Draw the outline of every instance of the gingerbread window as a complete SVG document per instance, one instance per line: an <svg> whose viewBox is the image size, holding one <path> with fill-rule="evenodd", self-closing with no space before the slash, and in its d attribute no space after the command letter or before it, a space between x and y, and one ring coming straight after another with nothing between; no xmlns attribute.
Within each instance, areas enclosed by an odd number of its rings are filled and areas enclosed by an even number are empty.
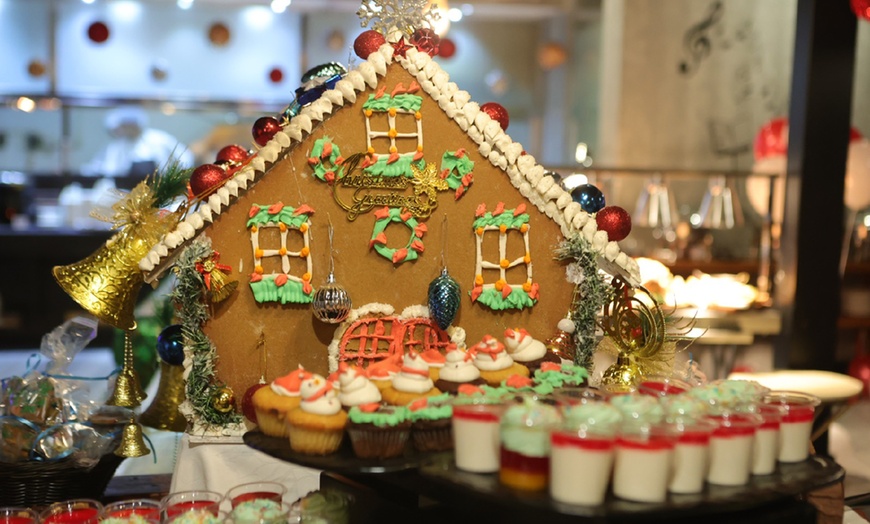
<svg viewBox="0 0 870 524"><path fill-rule="evenodd" d="M538 297L538 284L532 281L532 263L529 239L529 216L525 211L525 204L521 204L514 209L506 209L500 201L492 212L487 212L485 204L481 204L477 209L473 226L476 242L475 282L471 294L472 301L485 305L494 310L521 309L534 306Z"/></svg>
<svg viewBox="0 0 870 524"><path fill-rule="evenodd" d="M402 83L397 84L389 94L383 89L371 95L362 107L365 116L367 156L362 165L365 172L372 175L389 176L414 176L409 165L414 164L422 168L423 157L422 96L412 94L421 88L414 80L407 89Z"/></svg>
<svg viewBox="0 0 870 524"><path fill-rule="evenodd" d="M314 290L310 284L312 273L312 264L309 232L311 224L309 218L315 210L304 204L294 209L279 202L271 205L253 205L249 212L249 218L246 224L250 234L254 265L254 270L250 277L250 283L256 302L308 303L312 301Z"/></svg>

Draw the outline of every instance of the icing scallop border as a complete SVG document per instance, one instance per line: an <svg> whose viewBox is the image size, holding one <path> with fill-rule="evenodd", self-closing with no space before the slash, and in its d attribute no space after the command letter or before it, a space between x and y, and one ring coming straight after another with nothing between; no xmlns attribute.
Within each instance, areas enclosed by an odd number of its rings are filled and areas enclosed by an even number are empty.
<svg viewBox="0 0 870 524"><path fill-rule="evenodd" d="M594 215L585 212L531 155L524 153L522 145L514 141L473 101L468 93L449 80L449 75L426 53L410 48L404 56L395 55L391 44L385 44L315 101L308 105L265 145L252 160L160 240L139 263L140 270L147 274L153 271L170 252L196 236L256 180L295 144L301 143L319 121L347 102L354 103L358 93L377 86L379 77L385 76L389 62L394 60L414 77L422 88L439 106L478 146L478 152L492 164L505 172L513 186L535 207L559 225L563 236L568 237L575 233L582 234L599 254L598 265L608 273L621 275L634 285L640 284L640 272L637 263L622 251L616 241L609 241L606 231L598 230Z"/></svg>

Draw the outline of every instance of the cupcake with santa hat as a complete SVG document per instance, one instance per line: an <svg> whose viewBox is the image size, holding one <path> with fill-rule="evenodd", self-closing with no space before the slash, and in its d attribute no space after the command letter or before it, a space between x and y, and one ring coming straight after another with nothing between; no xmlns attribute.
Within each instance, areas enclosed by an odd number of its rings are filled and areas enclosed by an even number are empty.
<svg viewBox="0 0 870 524"><path fill-rule="evenodd" d="M441 391L452 395L456 395L460 387L465 384L478 386L486 384L486 381L481 378L480 371L474 364L474 354L460 348L455 344L450 344L447 349L444 366L440 369L439 378L435 382L435 387Z"/></svg>
<svg viewBox="0 0 870 524"><path fill-rule="evenodd" d="M548 351L546 345L542 342L534 338L524 329L519 328L515 329L507 328L504 333L504 343L508 353L514 361L527 367L532 374L539 369L544 362L549 362L557 364L561 364L561 358L554 353Z"/></svg>
<svg viewBox="0 0 870 524"><path fill-rule="evenodd" d="M300 388L301 401L299 406L288 413L287 420L291 450L296 452L314 455L325 455L335 452L341 443L347 421L347 415L344 411L331 383L322 376L315 374L303 381Z"/></svg>
<svg viewBox="0 0 870 524"><path fill-rule="evenodd" d="M514 361L502 343L490 335L485 335L481 341L470 349L474 354L474 364L480 371L481 378L485 380L488 385L495 387L500 386L503 381L514 375L520 375L524 377L529 377L530 373L528 368Z"/></svg>
<svg viewBox="0 0 870 524"><path fill-rule="evenodd" d="M343 362L339 365L338 376L339 389L338 396L339 400L346 411L355 406L372 403L379 403L381 400L381 392L365 375L361 369Z"/></svg>
<svg viewBox="0 0 870 524"><path fill-rule="evenodd" d="M382 397L385 402L392 405L404 406L422 397L439 395L440 391L436 388L429 374L429 367L425 360L415 350L411 350L403 357L403 364L398 374L393 376L391 385L382 391Z"/></svg>

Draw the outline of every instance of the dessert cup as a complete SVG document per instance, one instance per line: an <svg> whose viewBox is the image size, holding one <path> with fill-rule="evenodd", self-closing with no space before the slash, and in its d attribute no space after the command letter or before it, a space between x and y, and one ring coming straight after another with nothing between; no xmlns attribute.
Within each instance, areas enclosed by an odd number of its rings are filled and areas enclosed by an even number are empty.
<svg viewBox="0 0 870 524"><path fill-rule="evenodd" d="M0 510L0 524L39 524L39 516L35 511L29 508L21 507L2 507Z"/></svg>
<svg viewBox="0 0 870 524"><path fill-rule="evenodd" d="M470 397L460 396L453 400L453 412L452 416L455 457L457 469L478 473L493 473L499 471L500 461L500 436L499 432L501 416L506 407L506 403L500 399L480 397Z"/></svg>
<svg viewBox="0 0 870 524"><path fill-rule="evenodd" d="M780 444L778 458L779 462L799 462L807 459L809 452L811 432L816 408L821 402L818 397L804 393L788 391L772 391L763 397L762 404L770 406L776 406L784 410L780 426Z"/></svg>
<svg viewBox="0 0 870 524"><path fill-rule="evenodd" d="M673 464L673 470L668 487L668 491L682 494L702 492L709 464L709 455L710 439L714 430L718 427L716 423L708 420L697 420L699 421L679 422L674 425L678 432L674 449Z"/></svg>
<svg viewBox="0 0 870 524"><path fill-rule="evenodd" d="M283 500L283 497L286 492L286 488L283 484L276 482L261 481L242 484L233 487L228 490L225 498L229 501L231 508L235 508L244 501L267 499L280 504Z"/></svg>
<svg viewBox="0 0 870 524"><path fill-rule="evenodd" d="M756 433L763 421L759 414L728 411L721 411L709 415L709 419L715 422L718 427L713 431L710 441L710 465L706 480L712 484L731 486L745 485L749 480L753 458L753 447Z"/></svg>
<svg viewBox="0 0 870 524"><path fill-rule="evenodd" d="M100 514L103 509L103 505L98 501L90 499L74 499L66 501L53 503L44 510L40 515L40 522L48 524L96 524L99 520Z"/></svg>
<svg viewBox="0 0 870 524"><path fill-rule="evenodd" d="M132 517L140 517L155 522L159 522L161 506L160 502L148 499L135 499L115 502L106 505L101 512L101 520L114 519L129 519Z"/></svg>
<svg viewBox="0 0 870 524"><path fill-rule="evenodd" d="M604 501L613 467L615 444L615 425L594 425L566 423L553 430L551 434L550 496L555 500L566 503L592 506L600 504Z"/></svg>
<svg viewBox="0 0 870 524"><path fill-rule="evenodd" d="M552 394L558 405L563 406L581 405L592 402L606 402L610 399L611 394L603 390L588 386L581 386L579 387L565 387L557 390Z"/></svg>
<svg viewBox="0 0 870 524"><path fill-rule="evenodd" d="M620 498L638 502L659 503L666 500L677 433L672 425L661 423L649 425L630 424L623 424L618 433L616 441L613 480L613 494Z"/></svg>
<svg viewBox="0 0 870 524"><path fill-rule="evenodd" d="M163 520L170 521L182 514L193 510L202 511L217 516L220 510L220 505L224 497L219 493L211 491L202 490L200 491L183 491L171 493L165 496L161 501Z"/></svg>
<svg viewBox="0 0 870 524"><path fill-rule="evenodd" d="M639 393L652 396L663 397L680 394L688 391L692 387L689 383L674 376L662 375L651 375L649 376L641 376L637 382L637 390Z"/></svg>
<svg viewBox="0 0 870 524"><path fill-rule="evenodd" d="M500 427L500 437L501 441L500 452L499 478L502 484L517 489L533 491L542 490L547 487L550 475L550 434L560 420L558 412L554 407L531 397L526 397L521 402L515 403L507 408L502 416Z"/></svg>
<svg viewBox="0 0 870 524"><path fill-rule="evenodd" d="M755 412L762 416L763 420L755 435L751 473L755 475L767 475L775 472L780 444L780 430L784 410L780 406L761 404L755 407Z"/></svg>

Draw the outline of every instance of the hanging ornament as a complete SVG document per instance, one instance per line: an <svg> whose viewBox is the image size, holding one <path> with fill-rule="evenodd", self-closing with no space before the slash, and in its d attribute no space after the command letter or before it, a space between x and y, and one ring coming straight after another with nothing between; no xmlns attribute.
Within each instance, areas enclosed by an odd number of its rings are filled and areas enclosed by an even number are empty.
<svg viewBox="0 0 870 524"><path fill-rule="evenodd" d="M158 354L163 361L173 366L178 366L182 364L184 360L182 325L178 324L174 324L164 328L158 336L157 343L157 350Z"/></svg>
<svg viewBox="0 0 870 524"><path fill-rule="evenodd" d="M253 395L260 389L267 386L265 378L266 364L265 332L261 331L258 340L257 347L259 355L260 365L260 378L258 383L253 385L248 388L243 396L241 403L242 413L247 419L256 424L258 423L256 412L253 403Z"/></svg>
<svg viewBox="0 0 870 524"><path fill-rule="evenodd" d="M609 241L620 241L627 237L631 230L631 216L626 210L618 206L607 206L600 210L596 216L596 221L598 229L607 232Z"/></svg>
<svg viewBox="0 0 870 524"><path fill-rule="evenodd" d="M509 116L507 110L500 104L493 102L488 102L480 106L480 110L484 111L491 118L499 123L503 131L507 130L509 123Z"/></svg>
<svg viewBox="0 0 870 524"><path fill-rule="evenodd" d="M438 53L441 57L446 59L454 56L456 52L456 45L452 39L446 38L441 38L439 49L439 53Z"/></svg>
<svg viewBox="0 0 870 524"><path fill-rule="evenodd" d="M252 128L252 134L255 141L259 146L263 147L281 130L281 126L278 120L271 116L265 116L256 120Z"/></svg>
<svg viewBox="0 0 870 524"><path fill-rule="evenodd" d="M332 61L322 64L313 67L304 73L301 79L302 83L306 84L316 79L330 79L336 76L343 76L348 73L347 68L339 62Z"/></svg>
<svg viewBox="0 0 870 524"><path fill-rule="evenodd" d="M219 150L216 156L216 162L220 162L243 163L248 159L249 151L240 145L232 144L226 146Z"/></svg>
<svg viewBox="0 0 870 524"><path fill-rule="evenodd" d="M568 318L562 318L557 325L557 332L551 337L545 341L545 345L548 351L556 355L562 359L574 362L576 351L573 335L575 328L574 322Z"/></svg>
<svg viewBox="0 0 870 524"><path fill-rule="evenodd" d="M570 191L573 201L578 203L584 211L591 214L596 213L605 207L605 198L602 192L596 186L589 184L583 184Z"/></svg>
<svg viewBox="0 0 870 524"><path fill-rule="evenodd" d="M386 41L385 37L380 33L374 30L368 30L361 33L354 41L354 51L360 59L367 60L370 54L377 51Z"/></svg>
<svg viewBox="0 0 870 524"><path fill-rule="evenodd" d="M409 45L405 40L404 35L391 45L394 47L394 54L398 56L405 57L407 50L412 48L413 46Z"/></svg>
<svg viewBox="0 0 870 524"><path fill-rule="evenodd" d="M457 281L450 276L446 267L443 268L440 276L435 279L429 284L428 291L428 302L430 315L435 321L440 328L446 330L452 323L458 311L461 301L460 287Z"/></svg>
<svg viewBox="0 0 870 524"><path fill-rule="evenodd" d="M101 44L107 41L110 35L109 27L103 22L99 21L91 23L88 27L87 34L89 39L94 43Z"/></svg>
<svg viewBox="0 0 870 524"><path fill-rule="evenodd" d="M870 0L851 0L851 6L854 13L860 18L866 21L870 21Z"/></svg>
<svg viewBox="0 0 870 524"><path fill-rule="evenodd" d="M208 40L214 45L220 47L224 46L229 43L231 36L230 29L223 23L218 22L210 25L208 32Z"/></svg>
<svg viewBox="0 0 870 524"><path fill-rule="evenodd" d="M352 307L352 302L345 288L335 282L334 269L333 227L330 220L328 224L330 267L326 283L318 288L312 299L312 307L314 315L318 320L332 324L341 323L348 315Z"/></svg>
<svg viewBox="0 0 870 524"><path fill-rule="evenodd" d="M357 13L362 27L369 27L383 34L388 35L393 31L412 33L416 28L425 27L435 27L441 19L441 11L438 5L430 0L371 0L363 2Z"/></svg>
<svg viewBox="0 0 870 524"><path fill-rule="evenodd" d="M28 75L35 78L39 78L45 74L47 69L45 63L39 60L31 60L27 66Z"/></svg>
<svg viewBox="0 0 870 524"><path fill-rule="evenodd" d="M205 164L196 168L191 174L189 183L191 194L196 198L203 199L225 183L227 180L227 173L223 168L214 164Z"/></svg>
<svg viewBox="0 0 870 524"><path fill-rule="evenodd" d="M157 82L161 82L165 80L168 76L168 70L167 66L165 62L160 60L151 66L150 75L153 80Z"/></svg>
<svg viewBox="0 0 870 524"><path fill-rule="evenodd" d="M282 69L278 67L273 67L269 72L269 78L272 83L277 84L282 82L284 77Z"/></svg>
<svg viewBox="0 0 870 524"><path fill-rule="evenodd" d="M235 399L234 394L231 388L226 386L223 386L215 389L212 393L210 399L210 406L216 411L220 413L228 413L234 409L235 405Z"/></svg>
<svg viewBox="0 0 870 524"><path fill-rule="evenodd" d="M196 270L203 276L203 280L207 291L206 292L210 302L217 303L222 301L229 297L238 285L238 281L234 280L228 280L227 275L233 270L230 266L219 263L220 255L217 251L213 251L210 256L195 264Z"/></svg>
<svg viewBox="0 0 870 524"><path fill-rule="evenodd" d="M418 50L426 53L432 57L438 55L440 48L441 38L436 34L434 30L427 28L418 28L412 35L410 41Z"/></svg>

